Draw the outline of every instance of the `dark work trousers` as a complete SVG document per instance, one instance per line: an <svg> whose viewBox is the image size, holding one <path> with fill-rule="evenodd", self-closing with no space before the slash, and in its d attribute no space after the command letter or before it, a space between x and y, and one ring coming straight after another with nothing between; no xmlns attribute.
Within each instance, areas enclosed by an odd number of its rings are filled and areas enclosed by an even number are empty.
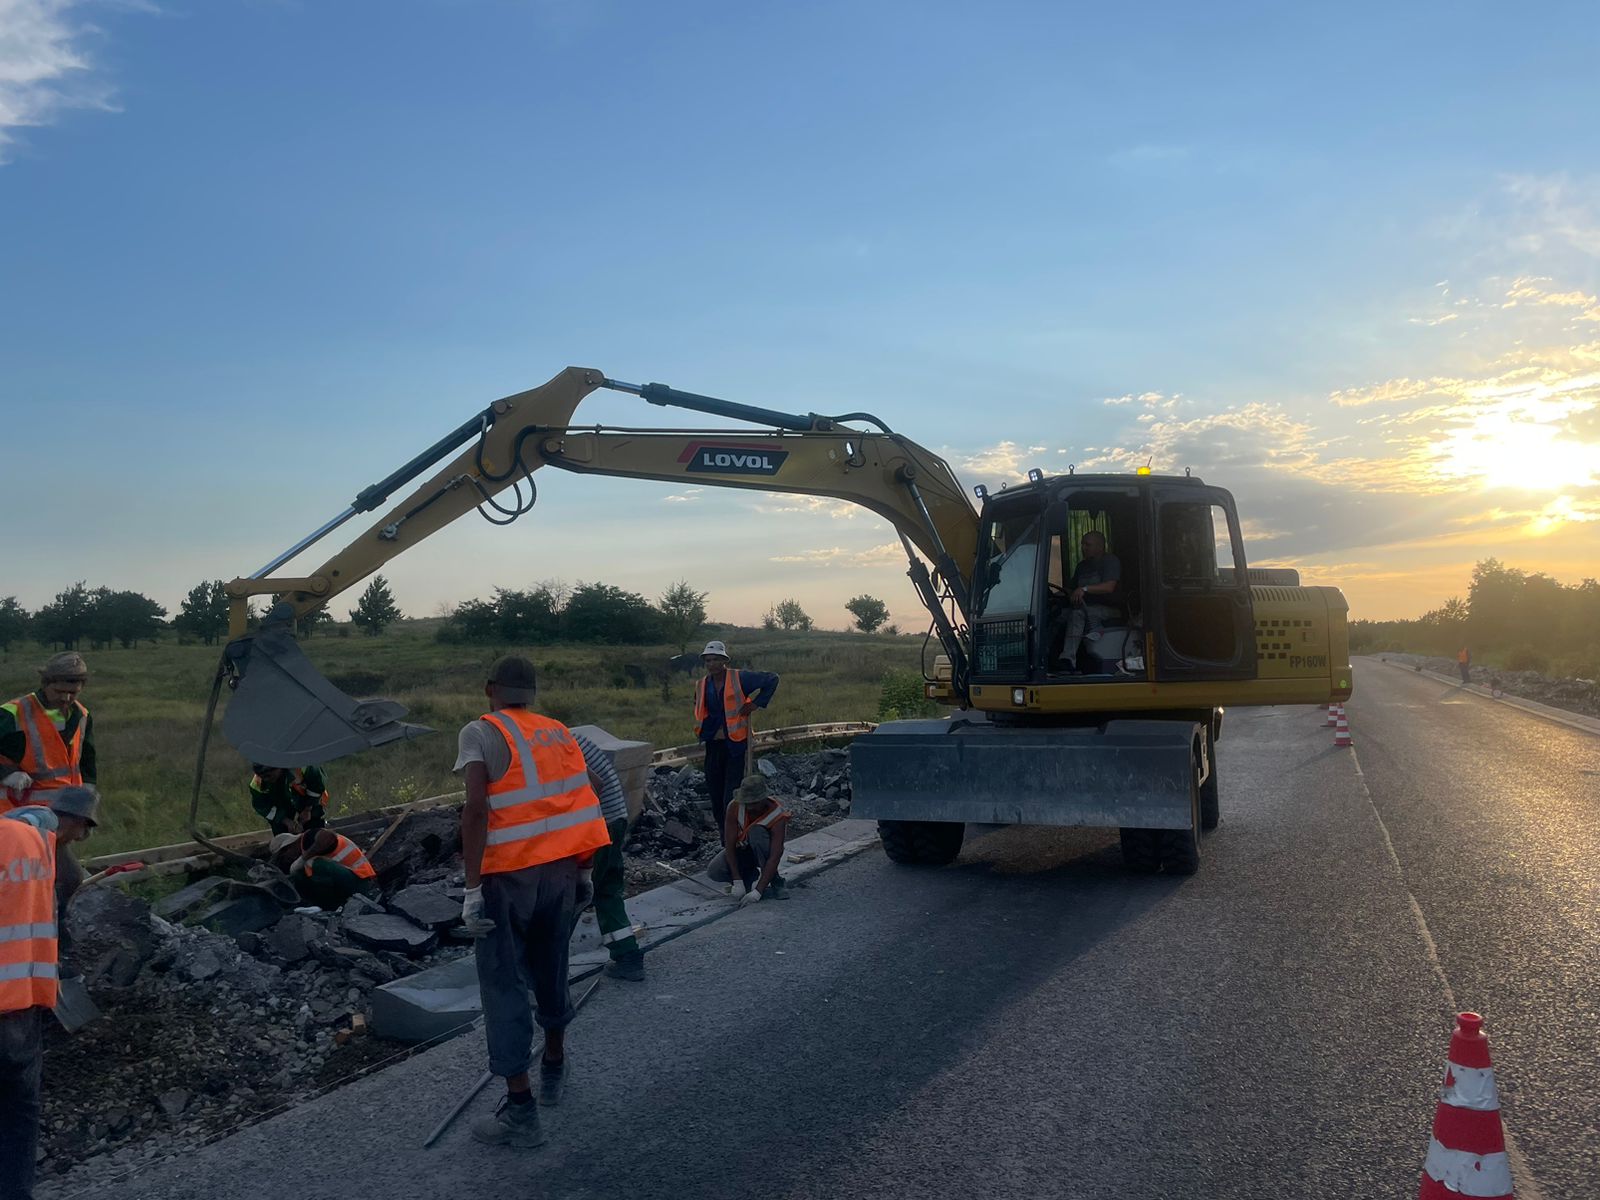
<svg viewBox="0 0 1600 1200"><path fill-rule="evenodd" d="M607 823L612 844L595 851L592 880L594 895L593 902L601 935L601 943L607 947L612 959L622 959L638 955L640 951L625 904L626 886L624 848L628 825L624 816Z"/></svg>
<svg viewBox="0 0 1600 1200"><path fill-rule="evenodd" d="M766 827L754 826L748 832L746 845L734 847L742 880L747 888L753 887L758 880L770 854L772 845L771 834ZM725 883L731 882L725 855L719 855L707 865L706 873L714 882ZM780 877L775 871L773 879L777 881Z"/></svg>
<svg viewBox="0 0 1600 1200"><path fill-rule="evenodd" d="M528 1071L532 1061L533 1021L546 1030L563 1030L575 1014L567 986L569 950L575 915L578 860L570 857L514 871L482 875L484 916L495 923L492 931L476 941L476 962L492 1074L506 1078ZM536 1004L530 1006L530 988Z"/></svg>
<svg viewBox="0 0 1600 1200"><path fill-rule="evenodd" d="M1466 685L1470 683L1470 664L1458 661L1458 667L1461 677L1462 684Z"/></svg>
<svg viewBox="0 0 1600 1200"><path fill-rule="evenodd" d="M42 1061L42 1020L46 1010L37 1006L25 1010L0 1013L0 1200L32 1200L35 1174L35 1162L39 1128Z"/></svg>
<svg viewBox="0 0 1600 1200"><path fill-rule="evenodd" d="M726 810L734 791L743 780L747 742L722 739L706 743L705 772L709 796L720 839L724 824Z"/></svg>

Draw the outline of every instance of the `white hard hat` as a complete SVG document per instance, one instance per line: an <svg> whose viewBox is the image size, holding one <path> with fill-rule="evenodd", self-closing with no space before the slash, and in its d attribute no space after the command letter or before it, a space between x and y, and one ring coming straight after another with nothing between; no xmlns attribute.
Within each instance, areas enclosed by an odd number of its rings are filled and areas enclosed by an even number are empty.
<svg viewBox="0 0 1600 1200"><path fill-rule="evenodd" d="M288 847L299 842L299 835L293 833L285 832L274 836L271 840L269 846L270 852L275 854Z"/></svg>
<svg viewBox="0 0 1600 1200"><path fill-rule="evenodd" d="M728 658L730 657L724 643L719 640L712 640L707 643L701 654L702 658L713 655Z"/></svg>

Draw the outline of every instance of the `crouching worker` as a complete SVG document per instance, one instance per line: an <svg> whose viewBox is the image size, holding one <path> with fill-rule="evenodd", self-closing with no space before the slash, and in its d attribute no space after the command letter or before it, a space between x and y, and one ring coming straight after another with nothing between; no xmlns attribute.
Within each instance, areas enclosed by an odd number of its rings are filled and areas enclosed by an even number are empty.
<svg viewBox="0 0 1600 1200"><path fill-rule="evenodd" d="M786 827L791 815L777 800L769 796L765 778L758 773L746 777L736 790L727 809L723 839L725 852L709 864L706 872L712 880L726 884L724 891L740 900L742 907L769 897L776 899L786 898L785 885L778 871L784 848Z"/></svg>
<svg viewBox="0 0 1600 1200"><path fill-rule="evenodd" d="M286 832L301 833L324 826L328 799L326 775L318 766L289 769L254 763L249 790L252 807L276 836Z"/></svg>
<svg viewBox="0 0 1600 1200"><path fill-rule="evenodd" d="M576 912L591 896L593 854L611 842L583 750L565 724L531 710L537 683L531 661L508 655L494 663L484 689L490 712L461 728L455 769L464 774L466 796L461 823L466 888L463 927L473 935L491 1072L506 1079L507 1095L495 1114L474 1124L472 1134L480 1142L528 1147L544 1143L537 1106L558 1104L567 1074L563 1033L575 1014L567 986L569 948ZM538 1098L531 1089L534 1020L544 1032Z"/></svg>
<svg viewBox="0 0 1600 1200"><path fill-rule="evenodd" d="M354 842L327 827L302 834L299 840L300 855L290 867L289 873L297 891L306 904L328 909L339 908L354 895L373 896L376 891L376 873L369 860Z"/></svg>

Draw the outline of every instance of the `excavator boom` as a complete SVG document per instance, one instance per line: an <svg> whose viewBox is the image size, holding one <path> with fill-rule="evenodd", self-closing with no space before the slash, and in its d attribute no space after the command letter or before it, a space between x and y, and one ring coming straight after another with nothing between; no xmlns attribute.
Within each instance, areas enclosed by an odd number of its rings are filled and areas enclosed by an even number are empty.
<svg viewBox="0 0 1600 1200"><path fill-rule="evenodd" d="M379 570L389 560L474 509L496 524L508 524L534 505L534 472L547 465L574 472L827 497L861 505L894 524L906 549L910 574L954 669L957 689L965 687L965 631L978 531L977 515L949 467L938 457L864 412L831 416L786 413L678 391L659 384L633 385L611 380L593 369L569 368L542 386L498 400L386 479L361 492L345 511L254 574L228 582L232 627L224 664L235 691L224 718L224 733L252 762L303 766L427 731L404 721L405 710L391 701L357 701L334 688L301 653L292 636L293 623ZM574 426L573 415L584 397L602 387L638 395L646 401L767 426L760 431L628 429ZM446 457L446 461L337 553L305 576L274 572L358 513L373 511ZM249 600L266 594L275 600L257 632L248 632ZM875 425L877 429L853 429L846 420Z"/></svg>

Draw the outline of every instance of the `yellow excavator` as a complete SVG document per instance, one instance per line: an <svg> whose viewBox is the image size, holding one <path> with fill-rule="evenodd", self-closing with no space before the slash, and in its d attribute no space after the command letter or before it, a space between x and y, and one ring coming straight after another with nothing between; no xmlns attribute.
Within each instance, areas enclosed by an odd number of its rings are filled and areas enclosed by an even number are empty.
<svg viewBox="0 0 1600 1200"><path fill-rule="evenodd" d="M894 524L907 554L908 574L932 622L923 657L927 696L953 710L947 718L887 722L852 745L852 814L879 820L885 851L897 863L936 864L956 858L967 822L1118 827L1125 861L1134 870L1192 873L1199 864L1202 833L1217 825L1219 792L1214 750L1226 705L1325 704L1351 695L1346 603L1338 588L1301 586L1295 571L1248 568L1234 500L1227 491L1186 475L1042 473L994 493L975 487L976 509L946 462L868 413L787 413L568 368L542 386L497 400L382 481L363 490L345 510L257 571L227 583L232 625L208 708L207 730L223 685L232 688L223 733L250 761L289 766L316 763L425 732L393 700L354 700L325 680L294 642L294 623L378 570L396 555L474 509L495 524L509 524L535 504L534 472L546 466L583 473L823 496L860 504ZM650 403L751 423L755 431L575 426L578 403L599 387L634 394ZM1065 636L1074 573L1091 530L1121 563L1121 580L1099 607L1102 620L1082 638ZM356 539L307 575L278 574L285 564L358 514L374 512L435 467ZM262 595L274 600L256 630L249 631L250 601Z"/></svg>

